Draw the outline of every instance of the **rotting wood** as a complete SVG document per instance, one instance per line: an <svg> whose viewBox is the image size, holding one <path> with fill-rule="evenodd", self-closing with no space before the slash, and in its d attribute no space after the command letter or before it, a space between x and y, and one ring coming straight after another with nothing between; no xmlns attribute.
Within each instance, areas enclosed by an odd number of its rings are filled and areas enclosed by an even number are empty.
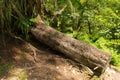
<svg viewBox="0 0 120 80"><path fill-rule="evenodd" d="M37 16L37 21L38 21L36 25L37 26L31 29L31 33L41 42L44 43L50 47L56 50L61 52L70 58L88 67L92 70L99 75L104 72L109 65L109 63L111 59L111 55L108 53L94 47L90 45L75 39L60 32L54 29L49 26L46 25L42 20L40 16Z"/></svg>

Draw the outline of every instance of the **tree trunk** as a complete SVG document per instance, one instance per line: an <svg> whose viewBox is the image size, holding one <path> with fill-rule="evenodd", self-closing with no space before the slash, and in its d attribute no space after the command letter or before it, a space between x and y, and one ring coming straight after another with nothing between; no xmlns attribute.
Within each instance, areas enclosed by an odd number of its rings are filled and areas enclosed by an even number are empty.
<svg viewBox="0 0 120 80"><path fill-rule="evenodd" d="M88 67L92 70L99 75L104 72L107 67L108 66L111 59L111 55L109 53L105 52L102 51L90 45L75 39L64 34L54 29L49 26L47 26L41 19L39 15L37 18L38 19L38 23L37 23L36 27L31 29L31 33L41 42L44 43L50 47L56 50L61 52L66 55L70 58Z"/></svg>

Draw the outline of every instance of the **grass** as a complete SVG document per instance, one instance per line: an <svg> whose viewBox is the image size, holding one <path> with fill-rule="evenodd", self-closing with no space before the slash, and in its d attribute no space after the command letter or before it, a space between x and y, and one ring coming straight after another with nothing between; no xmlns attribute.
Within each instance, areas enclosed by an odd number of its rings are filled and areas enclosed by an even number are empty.
<svg viewBox="0 0 120 80"><path fill-rule="evenodd" d="M5 67L2 65L0 65L0 75L1 75L7 72Z"/></svg>
<svg viewBox="0 0 120 80"><path fill-rule="evenodd" d="M24 71L20 71L18 75L20 79L21 80L27 80L27 75Z"/></svg>
<svg viewBox="0 0 120 80"><path fill-rule="evenodd" d="M14 65L11 63L6 64L8 65L1 65L0 63L0 75L2 75L6 73L10 70L14 68Z"/></svg>
<svg viewBox="0 0 120 80"><path fill-rule="evenodd" d="M10 70L14 68L14 64L12 62L4 63L4 61L2 57L0 57L0 76L6 73Z"/></svg>

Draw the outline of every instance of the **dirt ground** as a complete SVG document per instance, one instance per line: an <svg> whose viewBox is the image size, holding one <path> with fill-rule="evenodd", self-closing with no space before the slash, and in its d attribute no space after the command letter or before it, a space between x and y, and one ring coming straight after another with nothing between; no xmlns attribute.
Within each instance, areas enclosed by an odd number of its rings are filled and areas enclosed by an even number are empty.
<svg viewBox="0 0 120 80"><path fill-rule="evenodd" d="M36 40L33 40L29 42L25 42L18 39L13 38L9 37L8 36L5 40L6 45L4 48L2 40L0 38L0 80L100 80L95 76L91 77L91 73L81 65L71 60L61 53L58 52L53 50L47 46L41 43ZM109 77L115 73L112 70L112 74L108 72L111 70L107 69L109 70L105 72L108 74L104 74L104 76L100 79L103 80L116 80L120 79L118 76L120 76L120 74L118 74L116 79L108 78Z"/></svg>

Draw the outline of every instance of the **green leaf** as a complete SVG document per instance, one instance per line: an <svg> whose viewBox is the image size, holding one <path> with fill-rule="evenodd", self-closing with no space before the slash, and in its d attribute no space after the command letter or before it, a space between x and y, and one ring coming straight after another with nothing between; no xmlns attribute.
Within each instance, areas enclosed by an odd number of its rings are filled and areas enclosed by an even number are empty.
<svg viewBox="0 0 120 80"><path fill-rule="evenodd" d="M82 4L86 2L86 0L80 0L81 5Z"/></svg>
<svg viewBox="0 0 120 80"><path fill-rule="evenodd" d="M37 21L37 19L35 18L31 18L30 21L34 23L38 22Z"/></svg>

